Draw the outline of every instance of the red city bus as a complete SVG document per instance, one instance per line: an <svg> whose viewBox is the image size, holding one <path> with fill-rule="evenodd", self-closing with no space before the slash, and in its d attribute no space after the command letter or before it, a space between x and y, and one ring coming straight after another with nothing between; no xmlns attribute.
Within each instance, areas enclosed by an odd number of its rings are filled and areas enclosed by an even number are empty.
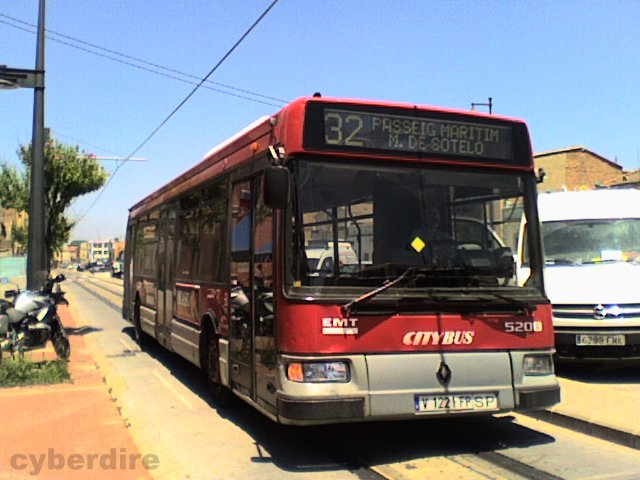
<svg viewBox="0 0 640 480"><path fill-rule="evenodd" d="M550 305L543 288L541 246L536 205L536 182L528 132L524 122L499 116L396 103L310 97L295 100L273 116L262 118L209 152L200 163L130 208L126 243L123 315L132 322L141 345L151 337L206 371L215 401L223 405L234 393L276 421L298 425L491 413L549 407L561 398L552 358L554 337ZM527 282L518 282L513 254L522 218L529 220L528 259L531 269Z"/></svg>

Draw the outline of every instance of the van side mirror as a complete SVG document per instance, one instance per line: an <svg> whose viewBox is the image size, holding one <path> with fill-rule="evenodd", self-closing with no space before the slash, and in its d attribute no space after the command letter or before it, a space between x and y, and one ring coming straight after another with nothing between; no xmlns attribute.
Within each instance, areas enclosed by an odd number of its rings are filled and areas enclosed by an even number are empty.
<svg viewBox="0 0 640 480"><path fill-rule="evenodd" d="M264 188L264 200L267 207L275 209L283 209L287 207L289 203L290 189L290 172L285 166L271 166L265 171Z"/></svg>

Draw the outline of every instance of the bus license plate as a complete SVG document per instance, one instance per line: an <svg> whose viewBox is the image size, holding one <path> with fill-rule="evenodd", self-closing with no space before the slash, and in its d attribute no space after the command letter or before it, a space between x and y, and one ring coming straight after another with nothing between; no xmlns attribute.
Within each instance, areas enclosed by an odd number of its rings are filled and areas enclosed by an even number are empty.
<svg viewBox="0 0 640 480"><path fill-rule="evenodd" d="M496 394L490 393L472 394L442 395L415 395L415 407L416 413L436 413L466 411L493 411L499 409L498 400Z"/></svg>
<svg viewBox="0 0 640 480"><path fill-rule="evenodd" d="M576 335L576 346L624 346L626 343L624 335Z"/></svg>

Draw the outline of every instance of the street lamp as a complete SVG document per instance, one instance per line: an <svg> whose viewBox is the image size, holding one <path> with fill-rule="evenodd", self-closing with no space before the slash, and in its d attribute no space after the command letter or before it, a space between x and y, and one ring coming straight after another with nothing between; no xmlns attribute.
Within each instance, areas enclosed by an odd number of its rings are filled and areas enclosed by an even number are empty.
<svg viewBox="0 0 640 480"><path fill-rule="evenodd" d="M4 90L8 90L20 88L44 88L44 71L14 68L10 68L5 65L0 65L0 89Z"/></svg>
<svg viewBox="0 0 640 480"><path fill-rule="evenodd" d="M16 84L8 80L2 79L0 79L0 90L6 90L19 88L20 87ZM3 71L7 69L6 66L0 66L0 69ZM1 76L3 74L1 73L0 73Z"/></svg>
<svg viewBox="0 0 640 480"><path fill-rule="evenodd" d="M45 245L44 176L44 56L45 22L45 0L39 0L39 7L36 52L36 70L15 69L0 65L0 88L4 89L23 88L34 88L34 110L33 121L31 175L29 213L29 237L27 257L27 288L36 289L40 287L36 282L36 272L49 270L46 259Z"/></svg>

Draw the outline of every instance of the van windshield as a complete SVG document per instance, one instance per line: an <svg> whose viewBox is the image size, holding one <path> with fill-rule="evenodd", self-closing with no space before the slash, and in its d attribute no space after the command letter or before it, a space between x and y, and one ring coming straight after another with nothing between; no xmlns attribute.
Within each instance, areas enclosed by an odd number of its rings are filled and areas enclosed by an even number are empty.
<svg viewBox="0 0 640 480"><path fill-rule="evenodd" d="M640 219L598 219L596 220L575 220L546 222L542 223L542 232L545 251L545 260L547 265L577 264L583 264L618 261L640 261Z"/></svg>
<svg viewBox="0 0 640 480"><path fill-rule="evenodd" d="M285 238L286 284L290 289L312 287L314 295L336 293L350 287L370 288L396 278L410 268L418 268L421 273L402 285L401 289L440 288L518 288L513 254L516 250L520 224L533 204L525 201L525 183L532 180L519 173L465 171L414 165L395 165L297 160L292 165L295 191ZM536 280L527 285L537 287Z"/></svg>

